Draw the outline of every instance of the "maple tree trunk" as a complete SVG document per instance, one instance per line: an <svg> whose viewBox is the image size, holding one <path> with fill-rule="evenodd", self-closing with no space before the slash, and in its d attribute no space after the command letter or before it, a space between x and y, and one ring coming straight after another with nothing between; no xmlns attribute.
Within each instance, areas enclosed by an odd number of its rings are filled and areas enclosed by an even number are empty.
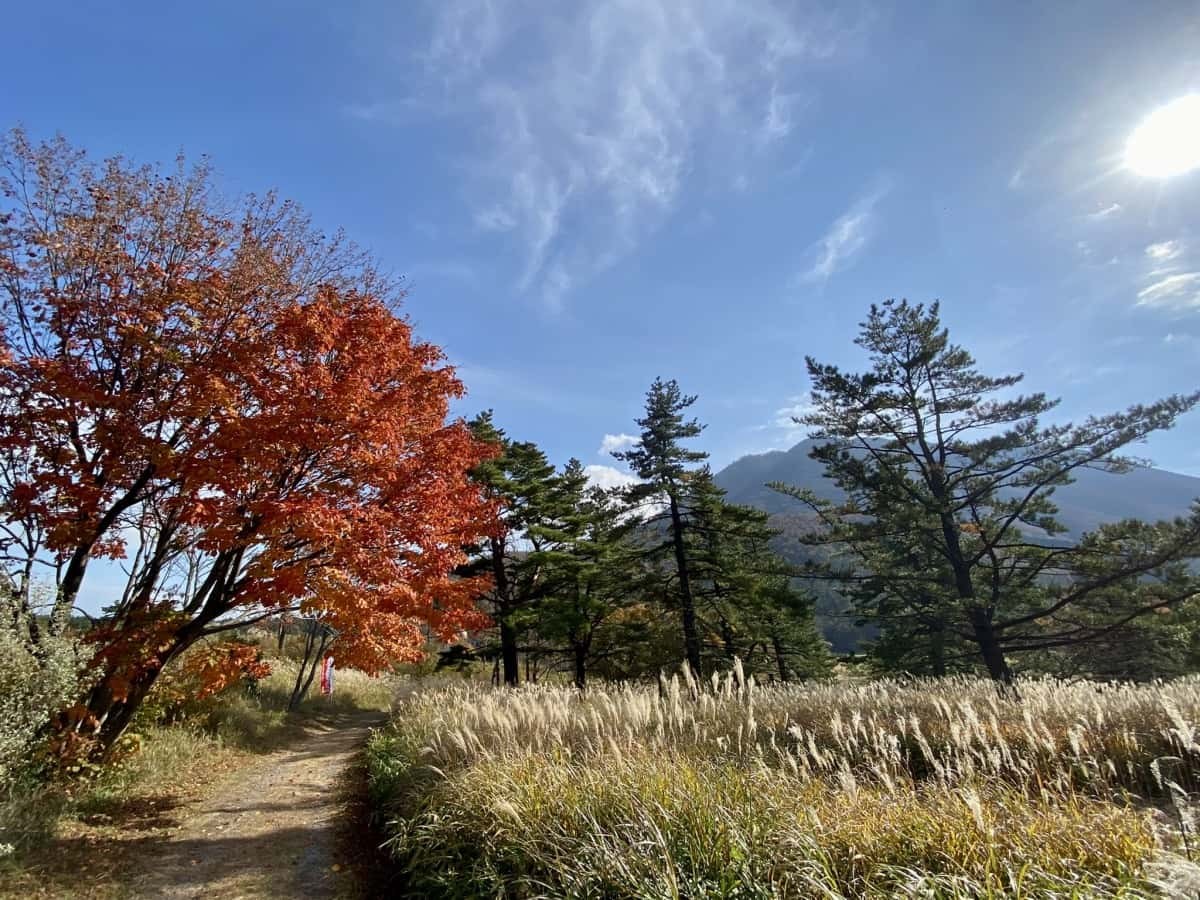
<svg viewBox="0 0 1200 900"><path fill-rule="evenodd" d="M690 581L690 576L683 536L682 519L676 498L670 494L670 511L672 526L672 539L680 585L681 619L684 636L687 662L697 677L701 675L701 657L695 610Z"/></svg>
<svg viewBox="0 0 1200 900"><path fill-rule="evenodd" d="M103 677L93 690L87 702L88 713L100 723L89 756L95 762L106 762L118 740L129 724L157 679L158 671L148 671L143 673L128 686L123 699L118 699L111 688L111 676Z"/></svg>
<svg viewBox="0 0 1200 900"><path fill-rule="evenodd" d="M68 561L59 588L58 596L60 602L73 607L76 598L81 587L88 562L92 545L88 544L77 548Z"/></svg>
<svg viewBox="0 0 1200 900"><path fill-rule="evenodd" d="M118 740L130 723L164 668L171 660L192 645L200 636L185 630L175 635L166 649L157 654L131 674L126 666L108 667L91 690L83 704L88 714L86 719L79 727L86 735L90 728L92 741L87 754L89 759L95 762L105 762L110 756Z"/></svg>
<svg viewBox="0 0 1200 900"><path fill-rule="evenodd" d="M287 708L289 712L295 711L299 704L307 694L314 679L315 673L322 660L329 641L329 636L325 629L310 625L306 633L306 639L304 655L297 673L297 678ZM318 644L318 630L319 632L319 647Z"/></svg>
<svg viewBox="0 0 1200 900"><path fill-rule="evenodd" d="M517 632L503 617L500 623L501 655L503 683L508 686L517 686L519 682L519 662L517 640Z"/></svg>

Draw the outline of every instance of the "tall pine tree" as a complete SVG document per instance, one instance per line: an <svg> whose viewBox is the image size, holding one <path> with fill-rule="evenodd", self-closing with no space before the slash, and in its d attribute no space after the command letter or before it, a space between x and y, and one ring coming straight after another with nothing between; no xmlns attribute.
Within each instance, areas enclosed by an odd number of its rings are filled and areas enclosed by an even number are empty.
<svg viewBox="0 0 1200 900"><path fill-rule="evenodd" d="M537 554L550 582L548 595L538 608L537 633L567 658L575 685L581 690L586 687L589 665L595 651L597 638L618 612L626 608L637 595L636 586L642 573L636 548L627 537L638 522L628 515L619 491L590 486L584 469L577 459L571 459L558 479L556 506L558 513L555 521L542 528L543 536L553 542Z"/></svg>
<svg viewBox="0 0 1200 900"><path fill-rule="evenodd" d="M691 538L695 549L695 584L700 619L711 641L705 648L727 666L737 657L755 668L775 674L781 681L826 675L832 666L828 646L816 628L813 597L792 585L793 570L770 546L777 533L769 524L767 513L754 508L725 502L725 492L715 484L707 467L698 470L690 485L694 526Z"/></svg>
<svg viewBox="0 0 1200 900"><path fill-rule="evenodd" d="M631 505L645 508L663 504L664 512L650 514L646 520L650 527L664 527L668 539L657 546L655 554L669 553L674 569L674 597L679 609L687 664L697 673L702 672L701 646L692 581L692 556L688 548L688 533L693 529L690 487L696 471L693 467L707 458L707 453L686 448L682 443L698 436L704 428L696 419L684 417L697 397L683 394L676 381L656 378L646 396L645 415L635 421L641 429L640 441L631 449L612 454L618 459L627 462L632 472L643 480L628 491Z"/></svg>
<svg viewBox="0 0 1200 900"><path fill-rule="evenodd" d="M1169 427L1200 400L1200 394L1177 396L1075 424L1043 424L1041 419L1058 405L1041 393L1011 396L1021 375L988 376L980 372L968 351L951 343L935 303L928 307L890 300L872 307L856 342L869 355L870 369L855 374L807 358L815 411L802 419L821 441L812 452L846 496L844 504L823 503L808 492L777 486L816 508L832 526L822 540L837 544L852 560L847 568L871 572L893 611L912 614L927 627L945 614L957 635L975 645L991 678L1008 683L1014 678L1007 654L1095 638L1097 630L1063 620L1097 593L1118 582L1154 585L1127 615L1132 617L1187 601L1198 587L1171 564L1200 551L1200 515L1141 531L1134 527L1081 541L1050 541L1065 531L1055 518L1054 490L1072 481L1072 473L1084 466L1120 474L1135 464L1119 451L1157 430Z"/></svg>
<svg viewBox="0 0 1200 900"><path fill-rule="evenodd" d="M490 590L479 598L496 623L499 633L499 654L503 684L514 686L519 683L520 637L533 617L535 605L547 594L549 583L540 554L547 545L546 526L553 521L561 498L555 469L535 443L512 441L495 424L489 411L479 415L470 424L477 437L499 448L499 453L476 467L471 476L484 488L485 495L499 506L500 514L493 530L484 543L473 549L471 562L460 570L464 576L488 574L492 580Z"/></svg>

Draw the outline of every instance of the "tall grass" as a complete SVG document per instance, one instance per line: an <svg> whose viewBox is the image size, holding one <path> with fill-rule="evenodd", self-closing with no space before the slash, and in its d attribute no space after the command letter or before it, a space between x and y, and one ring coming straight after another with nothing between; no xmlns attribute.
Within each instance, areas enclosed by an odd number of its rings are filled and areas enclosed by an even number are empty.
<svg viewBox="0 0 1200 900"><path fill-rule="evenodd" d="M1176 800L1195 788L1199 766L1200 678L1143 686L1040 681L1023 684L1020 703L1000 697L989 682L970 679L758 687L738 670L701 685L679 677L654 687L618 687L586 693L534 687L508 693L462 686L414 696L368 748L373 792L390 823L392 852L408 875L411 894L462 897L639 897L1146 896L1157 842L1149 811L1136 805L1136 797Z"/></svg>

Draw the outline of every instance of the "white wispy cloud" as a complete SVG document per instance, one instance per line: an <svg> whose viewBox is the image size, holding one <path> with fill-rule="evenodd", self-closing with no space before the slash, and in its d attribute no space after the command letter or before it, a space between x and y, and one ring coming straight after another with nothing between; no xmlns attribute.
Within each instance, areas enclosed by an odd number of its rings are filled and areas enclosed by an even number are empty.
<svg viewBox="0 0 1200 900"><path fill-rule="evenodd" d="M589 465L584 467L584 472L591 485L606 489L626 486L639 483L639 479L631 474L611 466L601 465Z"/></svg>
<svg viewBox="0 0 1200 900"><path fill-rule="evenodd" d="M477 211L474 216L475 226L482 230L502 232L509 231L516 227L518 223L515 217L502 207L493 206L488 208Z"/></svg>
<svg viewBox="0 0 1200 900"><path fill-rule="evenodd" d="M1126 370L1123 365L1105 365L1093 366L1068 364L1058 366L1057 370L1061 378L1069 385L1084 385L1111 378Z"/></svg>
<svg viewBox="0 0 1200 900"><path fill-rule="evenodd" d="M473 194L484 198L474 220L479 229L511 233L523 257L518 285L555 304L573 289L630 253L675 211L687 183L730 185L748 155L767 153L797 130L802 109L811 95L809 63L825 62L862 35L868 11L800 9L772 0L589 0L543 5L521 0L442 0L435 8L433 32L420 59L424 91L441 98L443 111L471 128L482 151L465 165Z"/></svg>
<svg viewBox="0 0 1200 900"><path fill-rule="evenodd" d="M1120 204L1114 202L1087 214L1087 218L1094 220L1100 220L1110 218L1119 214L1123 208Z"/></svg>
<svg viewBox="0 0 1200 900"><path fill-rule="evenodd" d="M1039 167L1048 150L1063 139L1060 133L1051 133L1040 138L1022 154L1021 158L1008 180L1008 189L1013 190L1019 190L1023 188L1028 180L1031 172Z"/></svg>
<svg viewBox="0 0 1200 900"><path fill-rule="evenodd" d="M513 22L508 13L509 4L501 0L457 0L438 4L437 21L427 49L421 56L431 70L447 80L463 79L482 68L490 56L510 33Z"/></svg>
<svg viewBox="0 0 1200 900"><path fill-rule="evenodd" d="M353 119L372 124L394 126L404 125L413 121L423 110L423 104L413 97L403 96L383 101L364 103L348 103L342 109L343 114Z"/></svg>
<svg viewBox="0 0 1200 900"><path fill-rule="evenodd" d="M601 455L606 455L634 445L638 443L639 438L635 436L623 433L615 434L610 434L606 433L603 437L599 448L597 452Z"/></svg>
<svg viewBox="0 0 1200 900"><path fill-rule="evenodd" d="M773 422L775 427L793 430L802 430L806 427L801 425L796 421L816 411L816 407L808 397L791 398L790 404L776 410Z"/></svg>
<svg viewBox="0 0 1200 900"><path fill-rule="evenodd" d="M479 282L479 274L473 265L463 260L449 259L420 260L404 269L408 287L419 286L426 278L438 281L454 281L469 285L473 285Z"/></svg>
<svg viewBox="0 0 1200 900"><path fill-rule="evenodd" d="M1138 305L1175 309L1182 309L1200 307L1200 272L1187 272L1164 277L1138 292Z"/></svg>
<svg viewBox="0 0 1200 900"><path fill-rule="evenodd" d="M1182 244L1177 240L1166 240L1168 241L1159 242L1148 245L1145 249L1146 256L1158 263L1169 261L1178 257L1182 251Z"/></svg>
<svg viewBox="0 0 1200 900"><path fill-rule="evenodd" d="M797 110L802 104L802 94L781 91L777 82L772 83L768 99L758 127L757 138L761 146L786 138L794 129Z"/></svg>
<svg viewBox="0 0 1200 900"><path fill-rule="evenodd" d="M752 429L756 432L768 432L772 433L770 448L787 448L809 436L809 427L795 421L817 410L809 393L788 397L786 403L774 410L769 421Z"/></svg>
<svg viewBox="0 0 1200 900"><path fill-rule="evenodd" d="M889 190L885 184L857 199L850 208L833 222L825 234L809 251L814 260L801 276L802 281L823 283L836 273L848 267L856 256L864 249L874 233L877 223L876 207Z"/></svg>

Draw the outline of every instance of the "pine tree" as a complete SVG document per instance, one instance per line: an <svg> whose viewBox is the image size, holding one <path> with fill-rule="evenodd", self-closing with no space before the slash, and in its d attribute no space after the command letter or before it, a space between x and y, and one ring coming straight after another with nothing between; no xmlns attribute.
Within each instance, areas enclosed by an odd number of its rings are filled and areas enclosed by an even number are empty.
<svg viewBox="0 0 1200 900"><path fill-rule="evenodd" d="M555 469L535 443L510 440L495 424L489 411L479 415L469 424L478 438L499 448L498 454L473 469L472 477L483 486L486 496L500 507L500 514L495 527L484 543L474 548L471 562L460 570L463 575L489 574L492 579L491 588L478 599L487 607L499 630L500 656L503 683L512 687L519 683L520 636L534 616L534 607L547 593L550 584L540 555L550 542L546 529L553 520L562 495Z"/></svg>
<svg viewBox="0 0 1200 900"><path fill-rule="evenodd" d="M972 670L978 655L976 648L960 635L955 610L953 579L949 569L935 549L913 541L914 523L908 520L915 510L904 502L877 503L878 511L866 541L854 521L826 516L827 530L806 536L803 540L818 545L832 541L842 549L822 566L812 567L838 585L861 625L875 625L879 635L867 645L874 668L886 674L902 673L940 677L954 671Z"/></svg>
<svg viewBox="0 0 1200 900"><path fill-rule="evenodd" d="M1069 603L1058 603L1054 609L1035 609L1036 617L1026 623L1017 637L1033 655L1032 665L1062 675L1142 680L1183 674L1195 670L1200 640L1200 579L1186 554L1165 558L1160 548L1187 542L1195 549L1193 520L1182 519L1151 524L1130 520L1104 525L1081 540L1078 552L1069 556L1067 584L1054 595L1059 600L1071 590L1079 594Z"/></svg>
<svg viewBox="0 0 1200 900"><path fill-rule="evenodd" d="M1058 628L1043 626L1120 580L1152 579L1173 561L1195 555L1200 547L1200 513L1171 527L1143 533L1145 543L1113 537L1055 544L1050 540L1065 530L1055 519L1053 495L1081 466L1122 473L1135 463L1118 455L1123 448L1172 423L1200 400L1200 394L1177 396L1077 424L1043 425L1040 420L1058 404L1041 393L1005 396L1021 382L1022 375L987 376L977 370L969 352L951 343L935 303L929 307L890 300L872 308L856 342L869 354L871 369L858 375L808 358L815 411L802 419L823 441L812 452L847 497L845 504L823 503L807 492L776 486L816 508L830 527L823 540L839 545L852 577L870 572L893 613L948 615L956 635L976 646L990 677L1009 684L1014 677L1006 654L1088 639L1096 631L1069 625ZM1196 590L1190 581L1161 581L1165 594L1137 607L1134 616L1186 600Z"/></svg>
<svg viewBox="0 0 1200 900"><path fill-rule="evenodd" d="M792 585L793 569L769 546L778 533L770 527L765 511L725 502L724 492L715 484L707 467L698 470L689 487L694 523L692 541L695 547L696 587L700 617L706 632L715 638L708 648L727 666L737 657L757 668L777 674L781 681L827 674L831 664L828 647L816 629L812 597Z"/></svg>
<svg viewBox="0 0 1200 900"><path fill-rule="evenodd" d="M650 527L665 526L668 538L656 548L654 556L669 551L674 567L674 594L680 613L686 660L694 672L701 673L701 643L692 584L691 560L688 548L688 532L692 526L688 489L696 471L690 467L707 459L707 453L685 448L681 442L697 437L704 428L697 420L685 418L685 414L697 398L682 393L676 381L657 378L647 393L645 415L636 421L641 430L640 442L629 450L612 454L625 462L643 482L632 487L628 494L631 505L645 507L660 503L665 504L665 511L649 515L646 520Z"/></svg>
<svg viewBox="0 0 1200 900"><path fill-rule="evenodd" d="M636 550L626 537L637 522L628 515L619 492L590 487L581 462L572 458L559 477L556 496L557 520L540 531L554 543L537 554L550 582L547 598L540 604L536 630L542 639L562 647L571 667L574 683L581 690L586 687L588 668L597 636L610 620L630 603L639 574Z"/></svg>

